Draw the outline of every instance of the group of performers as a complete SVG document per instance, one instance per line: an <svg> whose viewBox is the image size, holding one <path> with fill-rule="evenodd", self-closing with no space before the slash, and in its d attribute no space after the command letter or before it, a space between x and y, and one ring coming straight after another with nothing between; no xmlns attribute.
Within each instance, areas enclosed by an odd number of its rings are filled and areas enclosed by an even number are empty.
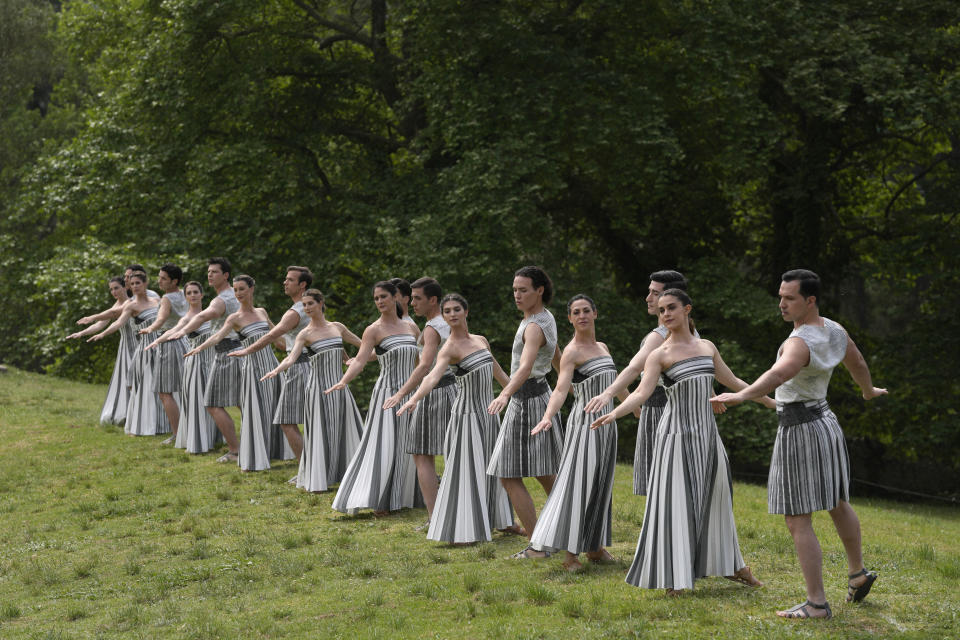
<svg viewBox="0 0 960 640"><path fill-rule="evenodd" d="M842 326L819 315L820 281L815 273L800 268L783 274L779 295L782 318L795 326L770 369L749 385L731 372L713 343L696 333L686 279L675 270L651 273L647 299L648 312L660 321L619 376L607 346L596 337L597 304L585 294L574 295L566 305L574 336L561 352L555 318L547 308L553 296L553 283L541 267L522 267L513 276L514 300L523 317L514 339L509 375L500 367L485 337L468 332L469 301L457 293L444 294L436 279L378 281L371 290L379 317L358 336L342 324L326 320L324 300L307 266L288 266L283 286L293 304L276 324L254 302L255 280L247 275L232 276L228 259L209 259L207 277L217 296L203 308L203 287L193 280L181 288L182 270L174 264L161 265L156 281L164 296L151 292L143 265L131 265L108 285L116 303L77 322L89 327L70 336L99 340L117 331L122 337L101 420L123 425L128 435L172 434L165 442L199 454L227 442L221 462L235 462L244 471L268 470L271 459L299 459L298 474L289 482L311 493L338 485L332 508L350 514L368 508L377 514L424 505L430 519L420 527L429 539L458 545L490 540L493 529L526 536L530 542L514 558L535 560L563 550L566 570L581 569L580 554L592 562L610 562L612 491L617 442L616 419L632 412L640 418L634 462L634 494L647 496L641 533L626 582L642 588L663 588L671 596L693 588L697 577L722 576L752 587L761 586L741 556L733 514L731 469L713 414L750 399L776 411L779 424L769 475L769 512L785 515L806 584L806 602L776 613L783 618L831 618L823 585L821 551L810 520L813 511L828 510L844 546L849 568L847 601L861 601L878 576L864 567L859 522L849 503L849 461L842 431L825 398L832 370L842 361L868 400L887 392L872 385L868 366ZM381 366L366 415L363 419L348 385L374 357ZM548 495L539 516L523 478L535 477ZM559 411L572 389L575 401L564 425ZM227 407L240 407L240 438ZM412 301L414 313L427 321L422 331L406 311ZM437 454L446 458L439 482L435 464ZM552 368L559 372L552 392L546 377ZM714 379L732 391L715 396ZM269 345L288 353L279 363ZM626 390L638 377L642 380L631 394ZM493 397L493 378L503 389ZM343 345L358 347L350 358Z"/></svg>

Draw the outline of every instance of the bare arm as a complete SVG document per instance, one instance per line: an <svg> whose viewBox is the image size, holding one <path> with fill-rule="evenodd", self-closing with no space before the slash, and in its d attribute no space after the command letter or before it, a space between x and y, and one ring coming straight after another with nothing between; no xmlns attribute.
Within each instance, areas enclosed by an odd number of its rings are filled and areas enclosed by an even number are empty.
<svg viewBox="0 0 960 640"><path fill-rule="evenodd" d="M353 360L340 380L324 392L327 393L337 390L344 389L348 383L358 375L363 369L368 359L373 353L377 342L378 334L377 328L371 325L364 330L359 350L357 355Z"/></svg>
<svg viewBox="0 0 960 640"><path fill-rule="evenodd" d="M726 387L736 392L746 388L748 386L746 382L735 376L723 360L719 352L713 344L705 340L712 348L715 373L715 379ZM776 409L776 402L768 396L763 395L756 398L751 398L756 402L772 409ZM714 404L714 408L718 408L718 404Z"/></svg>
<svg viewBox="0 0 960 640"><path fill-rule="evenodd" d="M639 386L620 404L612 411L598 418L591 424L591 428L595 429L601 426L609 424L615 420L626 415L642 405L650 396L655 388L662 369L662 356L664 352L660 349L656 349L649 356L644 366L644 375Z"/></svg>
<svg viewBox="0 0 960 640"><path fill-rule="evenodd" d="M523 336L524 344L518 369L510 379L509 383L504 387L498 397L493 400L488 407L488 414L497 414L506 406L510 399L528 379L536 360L538 350L545 344L546 340L541 328L533 323L529 323L525 329Z"/></svg>
<svg viewBox="0 0 960 640"><path fill-rule="evenodd" d="M797 337L787 338L783 345L781 356L776 363L753 383L733 393L724 393L709 399L714 404L720 403L730 406L734 406L745 401L766 395L796 375L805 366L809 363L809 349L801 338Z"/></svg>
<svg viewBox="0 0 960 640"><path fill-rule="evenodd" d="M99 333L88 338L87 342L93 342L98 341L120 329L120 328L135 312L132 300L124 304L120 313L117 319Z"/></svg>
<svg viewBox="0 0 960 640"><path fill-rule="evenodd" d="M396 412L398 416L406 412L412 412L416 406L418 402L432 391L443 376L450 364L451 360L451 349L448 348L449 345L444 345L437 354L435 366L423 380L412 397ZM390 408L385 405L384 408Z"/></svg>
<svg viewBox="0 0 960 640"><path fill-rule="evenodd" d="M440 343L440 335L433 327L427 326L422 333L423 339L423 348L420 354L418 363L407 380L396 393L385 401L383 408L388 409L398 405L400 401L420 385L424 378L431 371L431 367L438 352Z"/></svg>
<svg viewBox="0 0 960 640"><path fill-rule="evenodd" d="M575 367L576 349L568 345L561 357L557 384L551 395L544 413L541 419L531 431L531 435L536 435L551 428L553 418L558 412L569 392Z"/></svg>
<svg viewBox="0 0 960 640"><path fill-rule="evenodd" d="M110 324L107 320L99 320L85 329L68 335L65 339L74 339L90 335L99 332Z"/></svg>
<svg viewBox="0 0 960 640"><path fill-rule="evenodd" d="M500 384L502 388L507 386L510 380L509 376L501 366L497 360L493 355L489 343L485 337L480 336L488 351L490 351L493 359L493 378Z"/></svg>
<svg viewBox="0 0 960 640"><path fill-rule="evenodd" d="M277 367L267 373L260 379L262 381L277 376L279 373L288 369L298 360L301 353L305 347L307 339L305 331L301 331L298 335L291 350L287 354L285 358L279 362Z"/></svg>
<svg viewBox="0 0 960 640"><path fill-rule="evenodd" d="M222 327L205 341L196 347L185 353L183 357L188 357L215 345L223 340L230 332L234 330L234 321L236 314L233 314L227 318Z"/></svg>
<svg viewBox="0 0 960 640"><path fill-rule="evenodd" d="M161 341L180 338L197 329L205 322L211 321L222 316L226 310L224 303L219 297L215 297L205 309L193 316L187 323L177 330L168 332L161 337Z"/></svg>
<svg viewBox="0 0 960 640"><path fill-rule="evenodd" d="M551 363L552 366L558 373L560 370L562 356L562 353L558 345L555 348L554 354Z"/></svg>
<svg viewBox="0 0 960 640"><path fill-rule="evenodd" d="M295 328L299 324L300 316L296 311L290 309L286 311L278 324L274 326L265 334L252 344L242 349L229 353L230 357L241 357L260 350L273 342L278 349L284 350L286 346L282 336ZM276 341L279 340L282 346L277 346ZM269 318L266 319L270 322Z"/></svg>
<svg viewBox="0 0 960 640"><path fill-rule="evenodd" d="M95 322L104 321L110 322L118 318L122 312L123 305L119 306L113 306L99 313L88 316L84 316L77 321L77 324L81 325L90 324Z"/></svg>
<svg viewBox="0 0 960 640"><path fill-rule="evenodd" d="M139 334L146 334L157 330L162 326L169 316L171 309L170 300L165 297L160 300L160 302L157 317L153 323L147 327L143 328L138 331Z"/></svg>
<svg viewBox="0 0 960 640"><path fill-rule="evenodd" d="M848 337L847 347L843 363L850 373L854 380L860 388L864 399L869 400L879 396L887 394L886 388L878 388L873 386L871 375L867 364L861 353L853 341Z"/></svg>
<svg viewBox="0 0 960 640"><path fill-rule="evenodd" d="M584 408L585 412L591 413L600 411L615 397L619 397L627 391L629 385L643 373L645 362L651 352L663 344L664 340L657 332L651 331L645 338L640 349L631 360L627 367L622 370L613 383L602 392L589 401Z"/></svg>

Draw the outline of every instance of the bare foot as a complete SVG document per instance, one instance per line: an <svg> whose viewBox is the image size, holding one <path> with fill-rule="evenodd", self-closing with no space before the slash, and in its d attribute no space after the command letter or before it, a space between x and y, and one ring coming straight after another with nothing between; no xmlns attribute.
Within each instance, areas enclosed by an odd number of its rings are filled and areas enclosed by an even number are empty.
<svg viewBox="0 0 960 640"><path fill-rule="evenodd" d="M753 576L749 566L744 566L733 575L731 576L724 576L729 580L737 582L746 585L746 586L757 587L763 586L763 583Z"/></svg>
<svg viewBox="0 0 960 640"><path fill-rule="evenodd" d="M601 550L586 553L586 556L591 562L601 564L607 564L616 562L615 558L605 549L599 549Z"/></svg>
<svg viewBox="0 0 960 640"><path fill-rule="evenodd" d="M583 569L583 565L579 561L579 559L574 555L568 552L567 553L566 557L561 565L569 572L576 572Z"/></svg>
<svg viewBox="0 0 960 640"><path fill-rule="evenodd" d="M519 525L512 525L502 529L498 529L503 533L517 535L525 537L529 536L525 528Z"/></svg>

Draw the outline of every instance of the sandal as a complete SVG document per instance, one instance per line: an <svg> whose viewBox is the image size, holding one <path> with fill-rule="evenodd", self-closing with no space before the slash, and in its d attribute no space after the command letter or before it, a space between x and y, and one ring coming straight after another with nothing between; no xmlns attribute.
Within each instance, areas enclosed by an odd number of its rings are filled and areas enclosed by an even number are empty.
<svg viewBox="0 0 960 640"><path fill-rule="evenodd" d="M753 576L749 566L744 566L734 574L731 576L725 576L726 579L751 587L760 587L764 584Z"/></svg>
<svg viewBox="0 0 960 640"><path fill-rule="evenodd" d="M531 555L530 552L540 552L529 545L527 548L510 556L513 559L543 559L551 557L551 552L544 550L543 552L542 550L543 556Z"/></svg>
<svg viewBox="0 0 960 640"><path fill-rule="evenodd" d="M864 568L859 572L848 575L848 591L846 599L847 602L860 602L867 596L879 575L875 572L869 571ZM852 585L849 581L862 575L866 577L864 581L858 585Z"/></svg>
<svg viewBox="0 0 960 640"><path fill-rule="evenodd" d="M215 461L219 463L224 463L235 462L239 459L237 454L228 452Z"/></svg>
<svg viewBox="0 0 960 640"><path fill-rule="evenodd" d="M562 563L563 568L567 571L573 573L580 572L583 568L583 566L576 557L572 559L565 559Z"/></svg>
<svg viewBox="0 0 960 640"><path fill-rule="evenodd" d="M832 611L828 603L817 604L807 600L803 603L784 611L778 611L777 614L780 617L790 619L808 619L812 617L806 607L814 609L827 611L825 616L817 616L817 618L828 619L832 618Z"/></svg>
<svg viewBox="0 0 960 640"><path fill-rule="evenodd" d="M597 552L589 552L585 555L589 561L596 564L613 564L617 562L615 558L605 549L602 549ZM593 554L601 554L595 557Z"/></svg>

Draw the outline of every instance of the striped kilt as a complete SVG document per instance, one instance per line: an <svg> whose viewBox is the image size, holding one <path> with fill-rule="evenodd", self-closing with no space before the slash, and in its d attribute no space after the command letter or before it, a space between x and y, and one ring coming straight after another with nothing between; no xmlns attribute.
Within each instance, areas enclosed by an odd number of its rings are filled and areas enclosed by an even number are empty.
<svg viewBox="0 0 960 640"><path fill-rule="evenodd" d="M442 377L437 386L425 397L418 404L411 418L410 432L405 449L406 453L424 455L445 455L445 441L452 408L456 395L456 378L452 373Z"/></svg>
<svg viewBox="0 0 960 640"><path fill-rule="evenodd" d="M282 386L275 412L272 419L273 424L304 424L305 394L305 384L310 371L310 362L308 356L301 354L300 358L285 371L282 381Z"/></svg>
<svg viewBox="0 0 960 640"><path fill-rule="evenodd" d="M188 349L188 343L185 337L161 343L156 347L157 353L155 363L153 389L154 393L173 393L181 390L181 383L184 360L184 355Z"/></svg>
<svg viewBox="0 0 960 640"><path fill-rule="evenodd" d="M797 515L832 509L842 500L849 501L850 464L844 436L836 417L825 400L782 404L777 407L779 424L771 461L768 482L768 509L771 514Z"/></svg>
<svg viewBox="0 0 960 640"><path fill-rule="evenodd" d="M204 395L204 407L221 407L240 406L241 363L240 358L227 357L228 353L241 348L240 341L231 339L226 339L215 345L216 353L207 380L207 385Z"/></svg>
<svg viewBox="0 0 960 640"><path fill-rule="evenodd" d="M531 437L530 432L540 420L545 412L552 391L544 378L527 380L518 392L511 398L504 415L498 439L487 468L487 473L502 478L509 478L543 476L556 474L563 445L563 429L559 413L553 417L553 427L544 433Z"/></svg>

